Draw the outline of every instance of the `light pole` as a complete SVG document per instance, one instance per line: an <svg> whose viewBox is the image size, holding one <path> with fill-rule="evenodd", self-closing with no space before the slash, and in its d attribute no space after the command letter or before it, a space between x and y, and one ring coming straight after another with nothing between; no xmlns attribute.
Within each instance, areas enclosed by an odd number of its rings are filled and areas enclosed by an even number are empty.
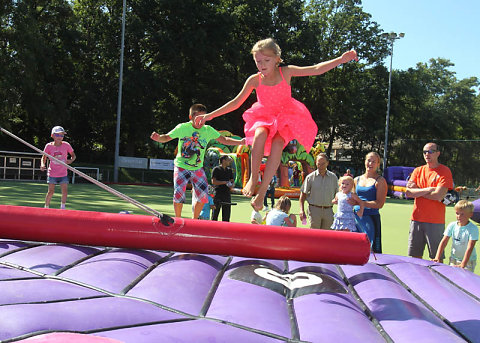
<svg viewBox="0 0 480 343"><path fill-rule="evenodd" d="M386 38L390 41L391 45L390 54L390 61L389 78L388 87L387 106L385 132L384 152L383 159L383 171L385 172L387 166L388 148L388 140L389 124L390 110L391 88L392 67L393 57L393 51L394 41L398 39L403 38L405 34L400 32L399 34L392 32L388 33L383 33L382 36Z"/></svg>
<svg viewBox="0 0 480 343"><path fill-rule="evenodd" d="M126 3L126 0L123 0L122 23L121 36L120 59L119 82L119 86L117 108L117 115L116 134L115 145L114 168L114 182L118 182L119 155L120 131L121 114L122 98L123 71L124 53L125 29Z"/></svg>

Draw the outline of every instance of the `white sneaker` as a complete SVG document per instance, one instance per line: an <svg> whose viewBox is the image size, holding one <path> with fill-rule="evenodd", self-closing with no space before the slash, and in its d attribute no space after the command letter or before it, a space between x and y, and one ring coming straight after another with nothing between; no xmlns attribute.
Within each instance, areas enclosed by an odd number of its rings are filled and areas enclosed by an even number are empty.
<svg viewBox="0 0 480 343"><path fill-rule="evenodd" d="M267 206L265 206L262 211L264 211L264 212L269 210L269 207Z"/></svg>

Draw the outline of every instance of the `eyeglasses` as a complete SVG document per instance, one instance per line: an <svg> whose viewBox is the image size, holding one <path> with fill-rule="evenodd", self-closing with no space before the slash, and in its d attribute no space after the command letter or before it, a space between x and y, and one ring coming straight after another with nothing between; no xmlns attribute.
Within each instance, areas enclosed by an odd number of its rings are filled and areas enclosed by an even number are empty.
<svg viewBox="0 0 480 343"><path fill-rule="evenodd" d="M54 136L57 137L64 137L64 134L54 133Z"/></svg>
<svg viewBox="0 0 480 343"><path fill-rule="evenodd" d="M425 150L424 149L423 154L432 154L438 151L438 150L431 149L429 150Z"/></svg>

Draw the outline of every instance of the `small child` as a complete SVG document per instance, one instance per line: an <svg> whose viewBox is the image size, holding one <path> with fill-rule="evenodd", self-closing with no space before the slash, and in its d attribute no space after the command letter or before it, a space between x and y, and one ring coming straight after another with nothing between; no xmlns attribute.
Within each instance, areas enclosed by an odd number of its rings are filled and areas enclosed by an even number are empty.
<svg viewBox="0 0 480 343"><path fill-rule="evenodd" d="M291 208L291 201L288 196L284 195L280 197L275 205L274 209L267 213L266 218L266 225L284 226L295 227L297 226L296 218L295 214L288 214ZM254 205L251 206L254 207Z"/></svg>
<svg viewBox="0 0 480 343"><path fill-rule="evenodd" d="M342 176L339 180L339 190L332 201L333 204L337 204L337 211L335 214L333 223L330 229L341 231L349 231L353 232L356 231L355 218L355 214L353 209L353 205L349 203L349 199L353 199L360 207L360 210L356 212L359 217L363 217L364 203L354 191L354 179L350 176Z"/></svg>
<svg viewBox="0 0 480 343"><path fill-rule="evenodd" d="M271 206L272 210L274 208L275 200L275 190L277 179L275 175L274 175L271 181L267 190L266 195L264 199L264 206L263 210L266 211L268 211L268 203L267 201L269 197L271 201Z"/></svg>
<svg viewBox="0 0 480 343"><path fill-rule="evenodd" d="M301 172L299 169L297 164L296 163L293 167L292 178L293 182L293 186L295 187L299 187L300 185L300 176Z"/></svg>
<svg viewBox="0 0 480 343"><path fill-rule="evenodd" d="M213 196L214 191L213 187L209 185L208 188L208 202L204 204L199 216L198 219L203 220L210 220L210 216L212 208L213 209L215 209L214 200L214 194ZM192 205L192 211L194 211L194 202Z"/></svg>
<svg viewBox="0 0 480 343"><path fill-rule="evenodd" d="M444 250L451 236L453 238L452 242L451 253L449 264L456 267L465 268L473 272L476 266L477 253L476 255L475 245L479 237L479 231L477 226L468 220L472 217L474 210L474 205L470 202L466 200L460 200L454 207L457 221L450 223L445 230L443 238L439 245L434 261L442 263Z"/></svg>
<svg viewBox="0 0 480 343"><path fill-rule="evenodd" d="M251 224L265 224L267 214L266 214L262 217L261 213L252 205L251 204L253 211L252 209L251 220Z"/></svg>
<svg viewBox="0 0 480 343"><path fill-rule="evenodd" d="M47 174L47 178L48 190L45 199L45 208L49 208L51 199L55 191L55 185L60 184L62 195L60 208L65 210L68 191L68 183L69 183L67 167L51 159L49 163ZM44 149L44 152L67 164L70 164L77 158L70 144L63 141L63 139L66 133L62 126L56 126L52 128L51 135L53 142L47 143ZM40 168L43 172L46 168L47 156L43 155L41 159L41 164ZM70 159L68 159L68 155L70 155Z"/></svg>

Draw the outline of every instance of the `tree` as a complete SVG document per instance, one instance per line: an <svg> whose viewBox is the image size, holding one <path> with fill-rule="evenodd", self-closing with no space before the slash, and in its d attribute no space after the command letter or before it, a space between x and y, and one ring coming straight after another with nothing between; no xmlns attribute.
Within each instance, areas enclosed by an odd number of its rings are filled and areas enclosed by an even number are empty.
<svg viewBox="0 0 480 343"><path fill-rule="evenodd" d="M374 99L366 99L359 108L359 90L371 83L373 74L365 67L378 65L387 52L386 42L381 39L379 26L371 20L371 16L363 11L360 6L360 1L350 0L313 1L307 7L307 29L305 33L311 43L303 51L305 65L333 58L350 49L354 48L361 59L359 63L351 63L337 68L319 77L311 78L306 78L295 83L304 99L319 127L319 132L322 138L329 143L330 150L335 140L341 140L347 142L354 142L355 148L364 146L371 139L370 130L364 131L359 130L359 125L362 125L361 117L366 115L358 109L375 106L368 103ZM376 118L367 124L378 122Z"/></svg>
<svg viewBox="0 0 480 343"><path fill-rule="evenodd" d="M268 37L275 38L283 50L282 56L286 64L309 65L333 58L353 47L360 55L359 63L348 63L318 77L293 78L292 95L307 105L318 126L320 139L327 142L341 141L349 145L354 166L362 166L365 153L370 150L383 151L388 71L381 62L388 54L389 42L379 34L383 31L362 8L360 0L266 0L261 2L250 0L127 0L127 4L120 155L171 157L174 145L170 144L158 149L148 138L152 130L166 132L187 119L188 108L195 102L204 103L211 111L229 100L239 92L248 76L257 72L250 51L255 41ZM113 160L118 93L122 6L122 0L5 0L0 6L0 96L1 125L41 148L48 139L51 126L64 125L80 160L111 164ZM457 173L474 178L474 168L468 170L468 161L478 161L476 142L478 138L479 100L474 90L479 84L476 78L457 80L447 59L435 59L405 71L393 70L390 121L389 164L417 165L423 162L418 153L426 140L440 140L452 164L467 170ZM242 114L257 98L254 93L237 111L213 120L212 126L243 136ZM25 150L21 144L1 134L0 144L13 150ZM471 142L452 144L451 139Z"/></svg>
<svg viewBox="0 0 480 343"><path fill-rule="evenodd" d="M67 1L59 0L53 1L10 1L6 3L2 15L1 39L3 47L1 56L4 67L1 78L1 91L5 96L2 108L7 110L6 125L28 140L36 143L43 142L50 132L44 129L71 119L70 105L75 95L75 78L72 74L74 47L63 43L75 36L73 11Z"/></svg>
<svg viewBox="0 0 480 343"><path fill-rule="evenodd" d="M480 137L479 112L476 102L479 95L475 96L474 87L478 87L479 83L475 77L462 80L457 80L454 73L447 69L453 65L449 60L441 59L431 59L428 64L419 63L416 68L412 68L407 71L394 73L392 85L396 90L392 99L390 164L415 166L423 163L422 157L419 153L425 143L432 141L437 142L442 148L443 163L447 164L454 172L457 182L465 183L478 178L477 174L480 148L477 141Z"/></svg>

